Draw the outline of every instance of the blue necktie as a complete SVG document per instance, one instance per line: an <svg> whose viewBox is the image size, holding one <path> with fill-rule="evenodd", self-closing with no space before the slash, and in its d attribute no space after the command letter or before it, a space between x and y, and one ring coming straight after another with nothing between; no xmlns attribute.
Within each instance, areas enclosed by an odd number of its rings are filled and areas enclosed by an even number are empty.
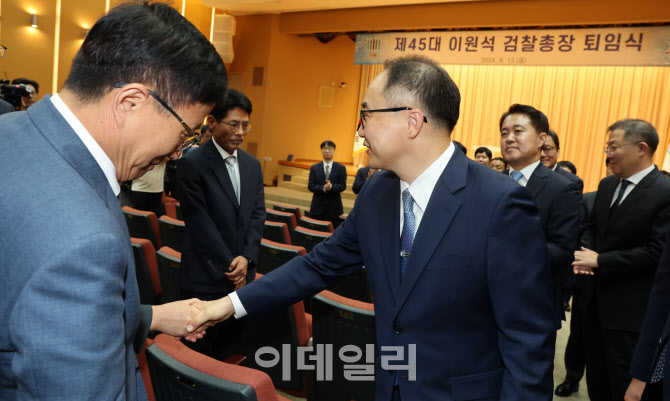
<svg viewBox="0 0 670 401"><path fill-rule="evenodd" d="M413 211L413 199L408 189L405 189L402 194L403 204L403 212L404 217L403 222L403 228L400 241L400 257L401 279L404 278L407 262L409 258L413 243L415 228L415 217Z"/></svg>
<svg viewBox="0 0 670 401"><path fill-rule="evenodd" d="M510 174L513 179L518 182L523 176L523 174L519 171L512 171Z"/></svg>
<svg viewBox="0 0 670 401"><path fill-rule="evenodd" d="M656 365L649 381L649 383L655 383L661 381L663 378L664 366L666 358L666 353L669 345L666 345L663 350L660 356Z"/></svg>

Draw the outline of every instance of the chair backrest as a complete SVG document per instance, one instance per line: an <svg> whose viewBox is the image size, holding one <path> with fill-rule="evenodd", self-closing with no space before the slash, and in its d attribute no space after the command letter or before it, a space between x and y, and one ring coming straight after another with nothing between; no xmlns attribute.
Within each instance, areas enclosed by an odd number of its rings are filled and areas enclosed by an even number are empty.
<svg viewBox="0 0 670 401"><path fill-rule="evenodd" d="M155 339L153 344L146 349L146 355L154 391L157 401L176 401L187 400L210 401L228 400L235 401L278 401L286 399L277 394L271 380L267 374L246 367L229 364L214 359L192 350L173 337L161 333Z"/></svg>
<svg viewBox="0 0 670 401"><path fill-rule="evenodd" d="M297 221L294 214L271 209L266 209L266 221L282 222L287 224L292 243L293 245L293 240L294 230L297 226Z"/></svg>
<svg viewBox="0 0 670 401"><path fill-rule="evenodd" d="M312 230L304 227L297 227L294 232L293 244L297 246L301 246L305 248L307 252L310 252L316 245L332 235L330 232L325 232Z"/></svg>
<svg viewBox="0 0 670 401"><path fill-rule="evenodd" d="M298 225L302 227L308 228L312 230L319 231L328 232L332 233L334 230L332 222L328 221L319 220L308 217L303 216L299 221Z"/></svg>
<svg viewBox="0 0 670 401"><path fill-rule="evenodd" d="M359 301L368 303L372 302L371 290L369 285L364 266L362 268L332 284L328 288L328 290L340 296Z"/></svg>
<svg viewBox="0 0 670 401"><path fill-rule="evenodd" d="M150 240L139 238L135 238L131 237L135 266L136 275L140 294L140 303L151 305L160 304L160 296L162 292L156 258L156 252Z"/></svg>
<svg viewBox="0 0 670 401"><path fill-rule="evenodd" d="M297 256L301 256L306 254L306 249L303 247L283 244L265 239L261 239L261 246L259 252L257 268L257 273L266 274L275 269L281 266L290 260Z"/></svg>
<svg viewBox="0 0 670 401"><path fill-rule="evenodd" d="M151 241L155 249L162 247L158 225L158 220L154 212L143 211L126 206L125 205L122 209L129 232L130 237L140 238L144 238Z"/></svg>
<svg viewBox="0 0 670 401"><path fill-rule="evenodd" d="M310 208L306 208L304 212L304 216L309 217L311 217L311 210Z"/></svg>
<svg viewBox="0 0 670 401"><path fill-rule="evenodd" d="M342 348L348 345L347 358L352 358L356 355L361 357L357 360L350 359L347 364L340 358L332 358L332 381L317 381L313 371L306 371L306 378L307 398L311 400L327 401L346 400L374 400L374 374L376 341L374 308L372 304L353 300L340 296L329 291L323 291L312 300L313 320L313 346L332 344L334 355L339 355ZM352 380L349 376L356 376L359 380ZM360 380L361 376L367 376L368 380ZM356 347L361 352L353 351L352 347Z"/></svg>
<svg viewBox="0 0 670 401"><path fill-rule="evenodd" d="M182 252L185 233L185 226L184 222L171 217L163 215L158 221L162 245L172 248L178 252Z"/></svg>
<svg viewBox="0 0 670 401"><path fill-rule="evenodd" d="M181 299L180 282L180 275L181 253L178 252L169 247L162 247L156 254L162 292L161 300L163 304L179 300Z"/></svg>
<svg viewBox="0 0 670 401"><path fill-rule="evenodd" d="M276 387L289 390L298 391L304 388L303 372L297 369L297 348L307 346L312 333L311 322L311 316L306 314L303 302L300 301L288 307L281 307L261 316L247 316L247 341L249 348L246 353L248 367L268 373ZM261 348L270 347L279 352L281 360L269 367L266 363L262 365L258 358L267 362L269 354L265 354ZM284 358L290 358L289 373L285 372L284 363L288 361ZM256 273L256 280L261 280L264 275ZM286 346L290 351L285 351Z"/></svg>
<svg viewBox="0 0 670 401"><path fill-rule="evenodd" d="M339 216L339 220L340 220L339 224L341 225L345 221L347 216L349 215L347 214L343 214Z"/></svg>
<svg viewBox="0 0 670 401"><path fill-rule="evenodd" d="M265 221L264 224L263 238L276 242L291 245L291 240L287 224L282 222Z"/></svg>
<svg viewBox="0 0 670 401"><path fill-rule="evenodd" d="M294 205L287 204L278 202L277 202L273 204L273 209L276 210L294 214L296 216L296 220L299 220L301 216L301 211L299 207Z"/></svg>

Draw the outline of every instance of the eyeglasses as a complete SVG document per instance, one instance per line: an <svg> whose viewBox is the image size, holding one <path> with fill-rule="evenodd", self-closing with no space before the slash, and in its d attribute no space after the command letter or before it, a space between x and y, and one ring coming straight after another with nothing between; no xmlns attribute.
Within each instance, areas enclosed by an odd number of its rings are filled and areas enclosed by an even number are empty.
<svg viewBox="0 0 670 401"><path fill-rule="evenodd" d="M549 153L553 152L556 148L552 146L544 146L543 148L542 146L542 151L546 152L544 153Z"/></svg>
<svg viewBox="0 0 670 401"><path fill-rule="evenodd" d="M5 52L7 49L8 48L3 45L0 45L0 58L4 56Z"/></svg>
<svg viewBox="0 0 670 401"><path fill-rule="evenodd" d="M364 130L365 128L365 114L367 113L378 112L396 112L406 110L412 110L412 108L410 107L396 107L398 108L376 109L372 110L364 109L360 109L360 125ZM427 119L424 115L423 120L426 123L428 123Z"/></svg>
<svg viewBox="0 0 670 401"><path fill-rule="evenodd" d="M252 129L253 125L251 122L233 122L219 121L229 126L230 127L232 131L237 132L237 131L241 126L243 133L247 133Z"/></svg>
<svg viewBox="0 0 670 401"><path fill-rule="evenodd" d="M639 141L632 143L628 143L620 145L611 146L607 145L603 149L605 154L608 155L614 154L617 150L625 146L634 146L644 141Z"/></svg>
<svg viewBox="0 0 670 401"><path fill-rule="evenodd" d="M179 120L182 126L186 132L183 133L183 137L182 143L176 151L179 152L183 151L191 147L197 143L201 141L200 135L192 130L178 114L165 102L156 94L147 88L147 92L157 101L168 111ZM115 88L121 88L128 84L124 82L119 82L115 84Z"/></svg>

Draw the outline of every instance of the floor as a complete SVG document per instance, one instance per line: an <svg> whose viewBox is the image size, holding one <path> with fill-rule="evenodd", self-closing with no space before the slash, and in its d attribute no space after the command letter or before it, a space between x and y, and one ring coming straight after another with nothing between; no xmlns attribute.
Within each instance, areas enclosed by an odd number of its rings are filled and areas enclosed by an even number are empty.
<svg viewBox="0 0 670 401"><path fill-rule="evenodd" d="M558 332L556 344L556 351L554 365L554 387L563 381L565 376L565 369L563 360L565 347L566 345L569 333L569 320L572 314L566 313L568 321L563 323L563 328ZM558 397L554 395L554 401L589 401L586 388L585 380L582 379L578 392L569 397ZM304 398L294 397L291 396L278 391L279 394L291 400L300 401L304 401Z"/></svg>

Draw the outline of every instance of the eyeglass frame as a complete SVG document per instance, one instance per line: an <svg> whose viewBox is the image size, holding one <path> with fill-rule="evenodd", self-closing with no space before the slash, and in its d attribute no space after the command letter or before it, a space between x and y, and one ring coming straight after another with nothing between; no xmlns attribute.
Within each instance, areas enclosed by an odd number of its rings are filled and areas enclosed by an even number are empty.
<svg viewBox="0 0 670 401"><path fill-rule="evenodd" d="M548 145L545 145L541 147L541 151L548 152L552 152L557 150L557 147Z"/></svg>
<svg viewBox="0 0 670 401"><path fill-rule="evenodd" d="M0 57L1 59L4 55L7 49L7 47L3 45L0 45Z"/></svg>
<svg viewBox="0 0 670 401"><path fill-rule="evenodd" d="M621 145L616 146L613 150L609 145L606 145L603 149L605 154L608 155L613 155L615 151L622 147L627 146L633 146L643 142L645 141L635 141L637 142L629 143L625 143Z"/></svg>
<svg viewBox="0 0 670 401"><path fill-rule="evenodd" d="M146 88L148 93L159 103L177 119L181 124L188 134L183 140L180 148L175 151L178 152L182 152L189 148L198 143L202 140L201 136L190 128L186 122L164 101L155 93L147 88ZM122 81L117 83L113 86L116 88L121 88L127 85L127 83Z"/></svg>
<svg viewBox="0 0 670 401"><path fill-rule="evenodd" d="M241 127L242 127L242 131L245 135L247 133L253 128L254 124L248 121L243 123L243 122L232 123L221 120L220 122L225 124L228 126L235 132ZM244 124L247 124L248 128L249 129L244 129Z"/></svg>
<svg viewBox="0 0 670 401"><path fill-rule="evenodd" d="M375 109L370 110L368 109L359 109L360 114L360 118L359 129L361 126L364 130L365 128L365 120L364 113L381 112L395 112L407 110L411 110L414 108L408 107L395 107L397 108ZM424 123L428 123L426 116L424 114L423 119Z"/></svg>

